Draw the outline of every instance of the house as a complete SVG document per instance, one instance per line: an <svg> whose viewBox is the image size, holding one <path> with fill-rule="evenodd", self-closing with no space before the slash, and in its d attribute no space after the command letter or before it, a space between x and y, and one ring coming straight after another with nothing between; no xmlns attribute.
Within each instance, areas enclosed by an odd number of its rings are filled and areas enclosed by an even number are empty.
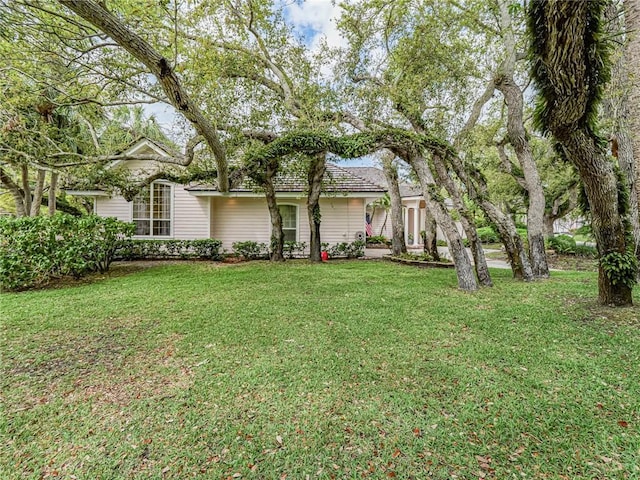
<svg viewBox="0 0 640 480"><path fill-rule="evenodd" d="M118 195L111 196L102 190L67 191L71 194L94 197L94 213L101 216L115 217L119 220L136 223L136 239L199 239L214 238L222 241L224 249L231 250L233 243L239 241L252 241L270 243L271 224L264 194L247 181L227 193L220 192L215 185L196 183L183 185L157 179L131 202ZM385 187L361 177L351 170L328 163L325 178L324 192L320 200L322 220L321 227L321 240L330 244L353 241L364 238L367 206L385 194ZM286 240L308 242L310 235L306 206L305 179L290 176L280 176L276 183L277 196L283 218L283 228ZM141 154L168 155L166 147L144 138L131 146L126 153L130 155ZM133 172L151 172L159 168L159 163L148 160L121 160L115 163L125 166Z"/></svg>

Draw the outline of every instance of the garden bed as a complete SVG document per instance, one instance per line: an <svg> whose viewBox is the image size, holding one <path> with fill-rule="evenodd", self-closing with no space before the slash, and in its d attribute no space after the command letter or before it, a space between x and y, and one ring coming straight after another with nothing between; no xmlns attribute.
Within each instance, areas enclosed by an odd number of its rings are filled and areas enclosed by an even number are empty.
<svg viewBox="0 0 640 480"><path fill-rule="evenodd" d="M421 267L430 268L454 268L454 264L451 262L436 261L430 260L413 259L398 257L391 255L384 255L383 259L399 263Z"/></svg>

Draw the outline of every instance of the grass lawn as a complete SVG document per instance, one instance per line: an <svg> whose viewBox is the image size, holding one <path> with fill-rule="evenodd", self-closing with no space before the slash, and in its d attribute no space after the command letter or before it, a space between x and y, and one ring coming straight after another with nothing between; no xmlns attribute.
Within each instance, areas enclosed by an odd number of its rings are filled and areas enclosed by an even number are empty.
<svg viewBox="0 0 640 480"><path fill-rule="evenodd" d="M342 478L457 478L640 479L640 324L638 308L615 310L595 307L596 279L595 273L554 272L550 281L528 284L512 281L508 270L492 270L496 286L471 295L458 291L453 270L420 269L377 261L337 261L326 264L256 262L231 266L200 263L161 266L80 286L0 295L2 392L0 475L1 479L260 478L271 479Z"/></svg>

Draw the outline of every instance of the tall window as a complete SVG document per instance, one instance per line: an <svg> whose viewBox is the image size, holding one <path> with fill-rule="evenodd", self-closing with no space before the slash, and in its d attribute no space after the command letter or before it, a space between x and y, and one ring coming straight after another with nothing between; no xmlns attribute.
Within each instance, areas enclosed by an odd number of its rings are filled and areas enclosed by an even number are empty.
<svg viewBox="0 0 640 480"><path fill-rule="evenodd" d="M282 219L284 241L297 241L297 207L293 205L280 205L279 208Z"/></svg>
<svg viewBox="0 0 640 480"><path fill-rule="evenodd" d="M152 183L151 186L144 189L133 199L133 217L132 219L136 226L135 236L171 236L171 206L172 190L170 185L159 183Z"/></svg>

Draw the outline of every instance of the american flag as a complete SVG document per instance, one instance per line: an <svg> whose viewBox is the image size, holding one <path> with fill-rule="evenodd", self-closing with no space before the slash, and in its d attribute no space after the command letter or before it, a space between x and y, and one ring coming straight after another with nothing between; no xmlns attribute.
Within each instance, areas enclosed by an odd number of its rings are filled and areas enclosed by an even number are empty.
<svg viewBox="0 0 640 480"><path fill-rule="evenodd" d="M373 234L372 224L368 221L366 221L365 229L368 236L372 236Z"/></svg>

